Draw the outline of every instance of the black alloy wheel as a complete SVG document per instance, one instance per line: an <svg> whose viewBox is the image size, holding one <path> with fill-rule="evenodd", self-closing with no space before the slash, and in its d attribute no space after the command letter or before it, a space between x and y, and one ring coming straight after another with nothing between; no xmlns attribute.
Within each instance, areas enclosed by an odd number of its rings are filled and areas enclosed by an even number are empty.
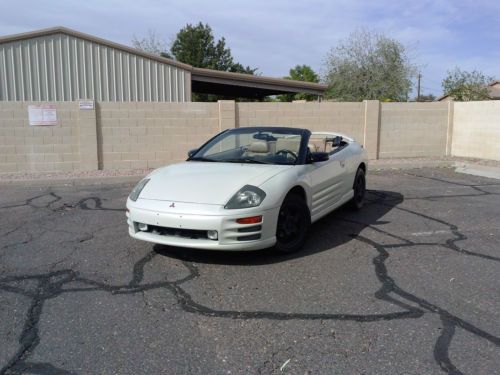
<svg viewBox="0 0 500 375"><path fill-rule="evenodd" d="M352 205L354 209L358 210L362 208L364 204L365 197L366 191L366 182L365 173L362 168L358 168L354 182L353 188L354 194L352 201Z"/></svg>
<svg viewBox="0 0 500 375"><path fill-rule="evenodd" d="M276 236L277 240L275 248L279 253L291 253L297 251L302 247L306 240L308 231L310 226L310 214L306 203L302 197L292 193L286 197L280 209L278 219Z"/></svg>

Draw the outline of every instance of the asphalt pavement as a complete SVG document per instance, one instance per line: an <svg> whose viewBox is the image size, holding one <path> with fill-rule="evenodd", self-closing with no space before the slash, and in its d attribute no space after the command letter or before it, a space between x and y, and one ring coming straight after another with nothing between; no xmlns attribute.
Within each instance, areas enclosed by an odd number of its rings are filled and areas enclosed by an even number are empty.
<svg viewBox="0 0 500 375"><path fill-rule="evenodd" d="M279 256L267 250L249 253L207 252L155 245L128 238L124 205L132 184L45 187L0 186L0 374L424 374L500 374L500 180L456 173L446 168L370 172L368 176L368 203L358 213L344 207L314 224L304 250L291 256Z"/></svg>

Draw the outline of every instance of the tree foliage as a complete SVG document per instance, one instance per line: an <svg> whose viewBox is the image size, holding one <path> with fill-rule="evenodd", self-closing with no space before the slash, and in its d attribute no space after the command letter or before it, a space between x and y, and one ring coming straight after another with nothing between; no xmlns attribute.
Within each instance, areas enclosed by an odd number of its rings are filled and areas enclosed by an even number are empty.
<svg viewBox="0 0 500 375"><path fill-rule="evenodd" d="M297 65L289 71L289 76L283 78L286 79L317 83L319 82L319 77L313 70L310 66L306 65ZM311 94L297 93L299 94L284 94L278 96L278 100L284 102L289 102L295 100L304 100L311 101L316 100L316 96Z"/></svg>
<svg viewBox="0 0 500 375"><path fill-rule="evenodd" d="M344 101L357 101L375 99L387 101L406 101L412 88L412 79L416 73L416 67L412 62L408 54L406 47L396 40L383 35L362 30L353 33L331 50L326 60L324 70L324 80L329 86L326 97L332 99Z"/></svg>
<svg viewBox="0 0 500 375"><path fill-rule="evenodd" d="M169 58L197 67L223 71L250 74L254 74L258 70L249 66L244 66L240 63L234 61L230 48L226 47L226 42L224 37L216 41L211 28L208 24L202 24L201 22L196 25L188 24L178 32L168 52L165 44L157 35L154 31L150 30L145 38L139 38L134 35L132 42L134 47L143 51ZM217 95L193 93L193 100L198 101L214 101L223 98Z"/></svg>
<svg viewBox="0 0 500 375"><path fill-rule="evenodd" d="M436 96L431 93L427 94L424 94L420 95L420 98L415 98L415 101L426 102L431 102L435 100L436 98Z"/></svg>
<svg viewBox="0 0 500 375"><path fill-rule="evenodd" d="M224 36L216 42L211 28L208 24L202 24L201 22L194 26L190 24L188 24L178 32L170 50L174 58L181 62L189 64L195 67L212 69L216 70L243 73L250 74L254 74L257 69L234 62L231 51L226 45Z"/></svg>
<svg viewBox="0 0 500 375"><path fill-rule="evenodd" d="M132 43L133 47L142 51L161 56L166 57L170 57L167 51L167 46L165 42L159 38L154 30L148 30L148 34L144 37L140 38L134 35L132 39Z"/></svg>
<svg viewBox="0 0 500 375"><path fill-rule="evenodd" d="M445 95L450 95L455 101L474 101L487 100L490 98L487 86L493 79L492 77L488 77L476 70L470 72L468 71L463 71L457 67L452 71L447 71L447 77L442 81L442 85Z"/></svg>

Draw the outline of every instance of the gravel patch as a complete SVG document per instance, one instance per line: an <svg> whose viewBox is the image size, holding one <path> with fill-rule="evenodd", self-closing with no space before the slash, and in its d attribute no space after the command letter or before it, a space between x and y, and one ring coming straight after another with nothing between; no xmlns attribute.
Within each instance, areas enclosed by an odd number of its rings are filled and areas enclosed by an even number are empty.
<svg viewBox="0 0 500 375"><path fill-rule="evenodd" d="M16 173L10 173L0 174L0 180L37 180L60 179L88 178L133 176L144 176L151 172L154 169L135 169L131 170L107 170L85 171L52 172L38 172Z"/></svg>

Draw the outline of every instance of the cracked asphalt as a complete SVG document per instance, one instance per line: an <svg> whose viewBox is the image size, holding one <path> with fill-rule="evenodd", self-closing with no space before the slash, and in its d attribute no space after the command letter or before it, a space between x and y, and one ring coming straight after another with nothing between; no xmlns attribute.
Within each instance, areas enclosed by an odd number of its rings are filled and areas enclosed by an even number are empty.
<svg viewBox="0 0 500 375"><path fill-rule="evenodd" d="M314 224L304 251L285 257L262 251L251 253L220 253L196 251L150 244L128 238L124 206L131 185L38 188L0 186L0 374L392 374L500 374L500 181L455 173L448 169L422 169L368 173L368 203L359 213L344 207Z"/></svg>

